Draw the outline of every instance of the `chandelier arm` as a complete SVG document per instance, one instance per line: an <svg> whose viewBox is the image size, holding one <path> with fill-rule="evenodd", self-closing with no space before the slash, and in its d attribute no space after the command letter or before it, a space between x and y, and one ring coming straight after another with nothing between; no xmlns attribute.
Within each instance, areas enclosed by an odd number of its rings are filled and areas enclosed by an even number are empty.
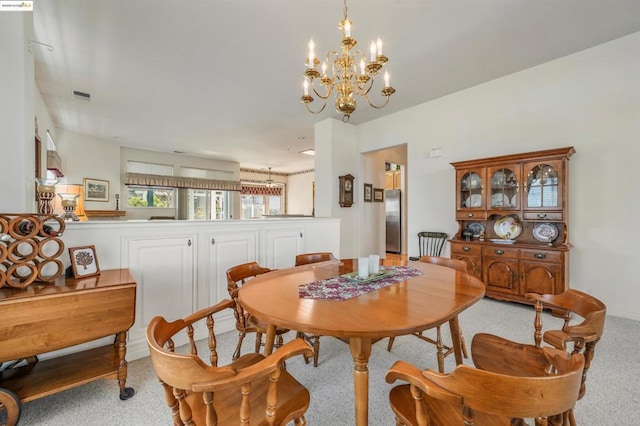
<svg viewBox="0 0 640 426"><path fill-rule="evenodd" d="M312 80L312 83L311 88L315 95L320 98L326 101L331 95L333 90L333 85L328 86L327 90L325 95L319 93L315 85Z"/></svg>
<svg viewBox="0 0 640 426"><path fill-rule="evenodd" d="M370 77L365 83L361 84L356 84L357 91L355 93L360 96L364 96L366 97L372 88L374 83L374 78Z"/></svg>
<svg viewBox="0 0 640 426"><path fill-rule="evenodd" d="M371 102L367 94L362 95L364 96L367 101L367 102L369 105L370 106L377 109L381 109L385 107L388 103L390 98L390 95L385 95L385 100L383 104L381 105L376 105Z"/></svg>
<svg viewBox="0 0 640 426"><path fill-rule="evenodd" d="M307 110L309 112L313 114L318 114L322 112L325 108L327 104L327 100L325 99L322 106L318 111L314 111L309 107L309 103L304 103L305 107Z"/></svg>

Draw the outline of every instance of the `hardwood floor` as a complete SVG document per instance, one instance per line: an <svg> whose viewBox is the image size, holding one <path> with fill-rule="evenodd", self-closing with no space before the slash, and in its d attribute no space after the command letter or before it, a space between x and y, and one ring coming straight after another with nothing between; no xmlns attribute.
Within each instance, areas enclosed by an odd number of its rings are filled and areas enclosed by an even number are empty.
<svg viewBox="0 0 640 426"><path fill-rule="evenodd" d="M396 266L405 265L408 260L408 256L389 253L386 253L386 258L384 259L384 263L385 265Z"/></svg>

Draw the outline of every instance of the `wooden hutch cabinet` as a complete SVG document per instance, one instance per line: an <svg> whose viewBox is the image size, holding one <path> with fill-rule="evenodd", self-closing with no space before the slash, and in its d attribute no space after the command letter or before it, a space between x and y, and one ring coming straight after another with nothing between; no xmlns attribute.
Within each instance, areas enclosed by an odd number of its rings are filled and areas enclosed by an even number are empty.
<svg viewBox="0 0 640 426"><path fill-rule="evenodd" d="M568 267L570 244L568 240L568 160L575 152L573 146L555 149L451 163L456 170L456 217L459 227L458 231L451 241L451 257L465 261L471 273L487 285L486 295L498 299L531 304L524 296L528 292L559 294L568 288Z"/></svg>

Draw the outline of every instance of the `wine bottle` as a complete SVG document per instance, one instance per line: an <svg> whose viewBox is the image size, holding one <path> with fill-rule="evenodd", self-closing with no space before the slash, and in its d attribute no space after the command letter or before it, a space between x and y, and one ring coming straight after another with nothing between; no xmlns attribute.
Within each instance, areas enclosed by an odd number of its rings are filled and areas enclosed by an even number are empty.
<svg viewBox="0 0 640 426"><path fill-rule="evenodd" d="M18 230L21 235L27 235L33 232L34 226L33 222L32 222L28 220L24 220L20 222L18 226Z"/></svg>
<svg viewBox="0 0 640 426"><path fill-rule="evenodd" d="M53 237L58 236L62 236L62 233L57 231L57 230L50 226L45 224L43 224L42 230L43 228L43 233L49 235Z"/></svg>
<svg viewBox="0 0 640 426"><path fill-rule="evenodd" d="M1 233L0 234L0 241L7 242L11 240L11 236L9 234Z"/></svg>

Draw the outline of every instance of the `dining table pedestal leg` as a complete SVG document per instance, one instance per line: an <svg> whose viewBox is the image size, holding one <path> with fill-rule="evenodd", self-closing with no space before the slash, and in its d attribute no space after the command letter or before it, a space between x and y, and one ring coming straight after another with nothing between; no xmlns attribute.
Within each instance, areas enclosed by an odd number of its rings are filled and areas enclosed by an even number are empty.
<svg viewBox="0 0 640 426"><path fill-rule="evenodd" d="M352 337L349 341L350 349L354 363L353 379L354 379L355 415L356 426L364 426L368 425L368 393L369 381L368 362L371 354L372 338L356 338Z"/></svg>

